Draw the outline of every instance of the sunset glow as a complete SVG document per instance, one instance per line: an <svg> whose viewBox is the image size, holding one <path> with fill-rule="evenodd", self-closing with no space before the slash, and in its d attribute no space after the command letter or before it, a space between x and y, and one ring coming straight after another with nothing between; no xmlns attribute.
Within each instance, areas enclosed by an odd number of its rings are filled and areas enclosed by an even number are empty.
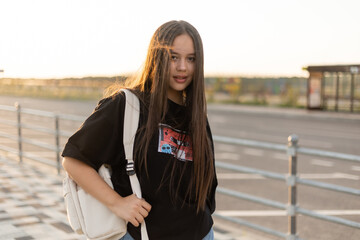
<svg viewBox="0 0 360 240"><path fill-rule="evenodd" d="M293 0L197 1L184 0L175 2L163 0L148 1L84 0L31 0L0 0L0 71L0 77L36 77L45 78L49 77L88 76L92 75L110 76L130 73L139 69L145 57L147 47L152 34L164 22L175 19L187 20L197 28L203 39L205 54L205 71L207 75L262 75L303 76L307 74L301 67L313 64L343 64L360 62L360 31L358 30L360 2L356 0L330 1Z"/></svg>

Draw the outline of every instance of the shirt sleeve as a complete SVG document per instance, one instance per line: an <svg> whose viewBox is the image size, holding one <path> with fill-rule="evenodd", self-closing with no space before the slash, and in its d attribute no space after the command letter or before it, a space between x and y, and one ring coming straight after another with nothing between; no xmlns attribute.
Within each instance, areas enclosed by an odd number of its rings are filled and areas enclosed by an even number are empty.
<svg viewBox="0 0 360 240"><path fill-rule="evenodd" d="M94 111L85 121L82 125L69 139L64 148L62 155L64 157L71 157L79 160L89 165L95 169L98 170L102 164L107 164L114 165L114 161L118 161L125 158L123 143L123 120L125 104L125 98L122 92L115 95L101 100L98 104Z"/></svg>

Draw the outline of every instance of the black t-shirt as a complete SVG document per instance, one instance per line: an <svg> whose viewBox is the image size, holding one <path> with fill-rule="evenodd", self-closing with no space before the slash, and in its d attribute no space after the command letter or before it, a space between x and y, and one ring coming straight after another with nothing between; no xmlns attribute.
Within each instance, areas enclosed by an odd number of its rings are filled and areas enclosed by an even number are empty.
<svg viewBox="0 0 360 240"><path fill-rule="evenodd" d="M215 209L215 190L218 182L215 176L211 192L207 199L205 210L197 213L195 202L185 196L190 182L193 168L192 157L192 146L190 137L182 130L173 127L186 126L186 124L180 124L186 108L168 100L168 111L165 118L165 122L159 124L159 131L155 133L150 145L147 155L147 166L149 177L147 177L145 171L141 171L141 175L137 174L140 182L143 197L152 207L146 220L148 234L150 239L162 240L175 239L190 239L199 240L206 236L213 224L211 215ZM129 178L126 172L126 163L123 142L123 132L125 97L123 93L101 100L91 115L74 135L70 137L61 156L71 157L82 161L97 170L105 163L112 166L112 180L115 191L123 197L132 194ZM133 238L140 239L140 229L128 222L128 231ZM147 116L145 108L141 102L139 126L141 126L146 122ZM135 151L141 134L137 134L134 144ZM207 126L208 133L211 139L211 129ZM170 181L171 171L175 177ZM177 195L169 193L176 191L178 187ZM215 168L208 170L215 172Z"/></svg>

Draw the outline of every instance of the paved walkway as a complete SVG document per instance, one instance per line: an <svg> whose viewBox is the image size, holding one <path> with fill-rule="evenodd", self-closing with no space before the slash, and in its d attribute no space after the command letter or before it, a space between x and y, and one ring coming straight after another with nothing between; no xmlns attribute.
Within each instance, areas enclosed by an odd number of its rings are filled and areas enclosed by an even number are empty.
<svg viewBox="0 0 360 240"><path fill-rule="evenodd" d="M58 239L60 240L81 239L85 238L74 233L68 224L62 194L62 180L63 176L57 174L55 169L38 163L27 163L19 164L14 160L6 159L0 155L0 240L27 240L34 239L38 240ZM220 222L214 226L216 240L254 240L267 239L261 236L258 236L244 230L231 231L224 224Z"/></svg>

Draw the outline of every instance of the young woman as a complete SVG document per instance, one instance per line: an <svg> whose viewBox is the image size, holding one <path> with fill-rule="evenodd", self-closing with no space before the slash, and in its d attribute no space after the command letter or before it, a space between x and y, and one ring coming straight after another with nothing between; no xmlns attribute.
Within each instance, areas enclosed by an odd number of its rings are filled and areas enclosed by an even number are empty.
<svg viewBox="0 0 360 240"><path fill-rule="evenodd" d="M136 94L140 101L140 118L134 146L136 172L141 185L143 200L132 194L129 178L125 169L126 163L123 144L123 124L125 97L118 89L114 94L100 101L92 114L69 140L63 152L63 166L70 176L86 191L104 204L117 215L128 221L128 232L122 239L141 239L139 226L145 219L149 238L158 240L213 239L213 221L211 215L215 209L215 191L217 184L214 162L214 152L212 138L207 118L207 110L204 89L203 48L200 36L196 29L186 21L170 21L159 27L152 37L144 67L139 75L128 79L124 86ZM113 190L100 178L96 171L104 162L112 167Z"/></svg>

